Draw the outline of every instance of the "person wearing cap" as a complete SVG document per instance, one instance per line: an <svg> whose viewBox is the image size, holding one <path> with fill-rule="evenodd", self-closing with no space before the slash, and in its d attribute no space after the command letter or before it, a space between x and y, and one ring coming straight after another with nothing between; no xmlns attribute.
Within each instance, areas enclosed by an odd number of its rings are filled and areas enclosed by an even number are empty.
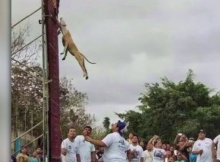
<svg viewBox="0 0 220 162"><path fill-rule="evenodd" d="M79 147L79 153L81 160L81 162L95 162L96 160L96 151L94 145L89 142L85 141L84 136L82 135L77 135L75 139L75 141ZM92 128L89 126L85 126L83 132L83 134L88 134L86 135L90 136L92 132Z"/></svg>
<svg viewBox="0 0 220 162"><path fill-rule="evenodd" d="M126 139L123 136L123 134L127 129L128 124L119 120L117 123L113 124L112 125L112 133L110 133L105 137L101 140L97 140L93 139L87 135L85 134L84 133L85 140L95 145L102 147L104 147L103 161L106 162L127 162L127 160L130 162L130 150L129 148L130 146Z"/></svg>
<svg viewBox="0 0 220 162"><path fill-rule="evenodd" d="M215 137L213 141L216 146L217 144L217 154L216 158L218 159L215 159L219 162L220 162L220 135L219 135Z"/></svg>
<svg viewBox="0 0 220 162"><path fill-rule="evenodd" d="M194 144L192 149L192 153L197 154L197 160L195 161L200 162L213 162L214 150L214 145L213 141L209 138L206 137L206 132L202 129L201 129L198 134L198 138L196 142Z"/></svg>

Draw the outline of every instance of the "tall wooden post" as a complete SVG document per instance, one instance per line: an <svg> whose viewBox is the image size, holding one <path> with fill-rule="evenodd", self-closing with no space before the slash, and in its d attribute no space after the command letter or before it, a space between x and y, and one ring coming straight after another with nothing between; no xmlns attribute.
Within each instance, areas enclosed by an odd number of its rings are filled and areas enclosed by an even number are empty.
<svg viewBox="0 0 220 162"><path fill-rule="evenodd" d="M47 15L52 15L54 19L55 18L57 17L58 13L59 0L44 0L45 8L45 13L46 17L45 18L47 47L49 76L48 80L52 80L50 81L48 86L49 92L49 105L48 118L48 122L49 140L48 138L49 144L49 150L48 161L51 162L61 162L60 158L61 152L60 153L61 142L60 121L60 112L59 91L59 59L58 44L58 40L57 27L55 23L52 18ZM55 6L54 2L58 3Z"/></svg>

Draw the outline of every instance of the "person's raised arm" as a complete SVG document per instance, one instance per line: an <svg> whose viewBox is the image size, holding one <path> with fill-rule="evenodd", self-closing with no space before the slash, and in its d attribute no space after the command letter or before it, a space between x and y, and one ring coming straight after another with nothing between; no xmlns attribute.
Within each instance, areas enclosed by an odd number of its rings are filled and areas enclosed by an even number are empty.
<svg viewBox="0 0 220 162"><path fill-rule="evenodd" d="M85 135L85 140L95 145L102 147L107 147L107 145L101 140L97 140L90 138L92 137L86 136Z"/></svg>

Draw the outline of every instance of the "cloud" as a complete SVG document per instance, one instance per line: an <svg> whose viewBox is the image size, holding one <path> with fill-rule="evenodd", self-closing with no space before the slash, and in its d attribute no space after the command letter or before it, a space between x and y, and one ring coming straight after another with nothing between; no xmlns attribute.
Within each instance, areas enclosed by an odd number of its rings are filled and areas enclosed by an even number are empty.
<svg viewBox="0 0 220 162"><path fill-rule="evenodd" d="M191 0L178 1L174 0L167 1L161 0L153 1L141 0L135 1L131 0L123 1L113 0L109 1L98 0L78 1L60 1L60 15L64 18L76 44L81 52L91 61L97 63L96 65L86 64L90 79L86 81L82 76L82 71L74 57L69 54L64 62L59 57L60 63L60 76L67 76L74 79L74 83L77 89L88 94L89 100L88 111L100 116L110 115L111 119L116 119L113 113L115 111L123 111L127 109L134 108L138 103L138 98L141 92L145 91L144 84L153 82L160 81L160 77L166 76L173 81L179 81L185 78L187 72L190 68L195 72L197 80L206 84L211 88L220 89L218 70L220 66L218 62L220 58L220 41L219 37L220 33L219 10L220 1L216 0L207 1ZM14 22L37 8L41 3L37 1L32 2L25 0L16 1L12 0L12 21ZM41 32L41 27L37 24L40 17L40 13L34 17L29 19L32 23L34 27L32 37ZM61 36L59 36L59 50L62 51ZM30 7L21 8L25 2Z"/></svg>

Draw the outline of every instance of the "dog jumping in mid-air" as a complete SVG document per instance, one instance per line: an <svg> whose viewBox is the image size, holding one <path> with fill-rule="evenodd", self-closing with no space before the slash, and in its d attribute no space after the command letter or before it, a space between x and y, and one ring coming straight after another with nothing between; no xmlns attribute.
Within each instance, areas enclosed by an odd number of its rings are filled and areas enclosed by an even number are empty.
<svg viewBox="0 0 220 162"><path fill-rule="evenodd" d="M63 53L62 51L61 55L64 54L64 58L63 56L62 60L65 60L67 55L67 52L69 52L75 57L83 71L83 77L85 77L87 81L88 77L89 79L88 75L87 70L85 66L85 62L84 59L90 63L91 64L97 64L91 62L80 52L75 44L69 31L66 27L67 26L63 18L60 18L60 23L58 20L57 23L58 24L60 31L58 33L59 35L61 31L63 35L62 37L62 41L64 48Z"/></svg>

